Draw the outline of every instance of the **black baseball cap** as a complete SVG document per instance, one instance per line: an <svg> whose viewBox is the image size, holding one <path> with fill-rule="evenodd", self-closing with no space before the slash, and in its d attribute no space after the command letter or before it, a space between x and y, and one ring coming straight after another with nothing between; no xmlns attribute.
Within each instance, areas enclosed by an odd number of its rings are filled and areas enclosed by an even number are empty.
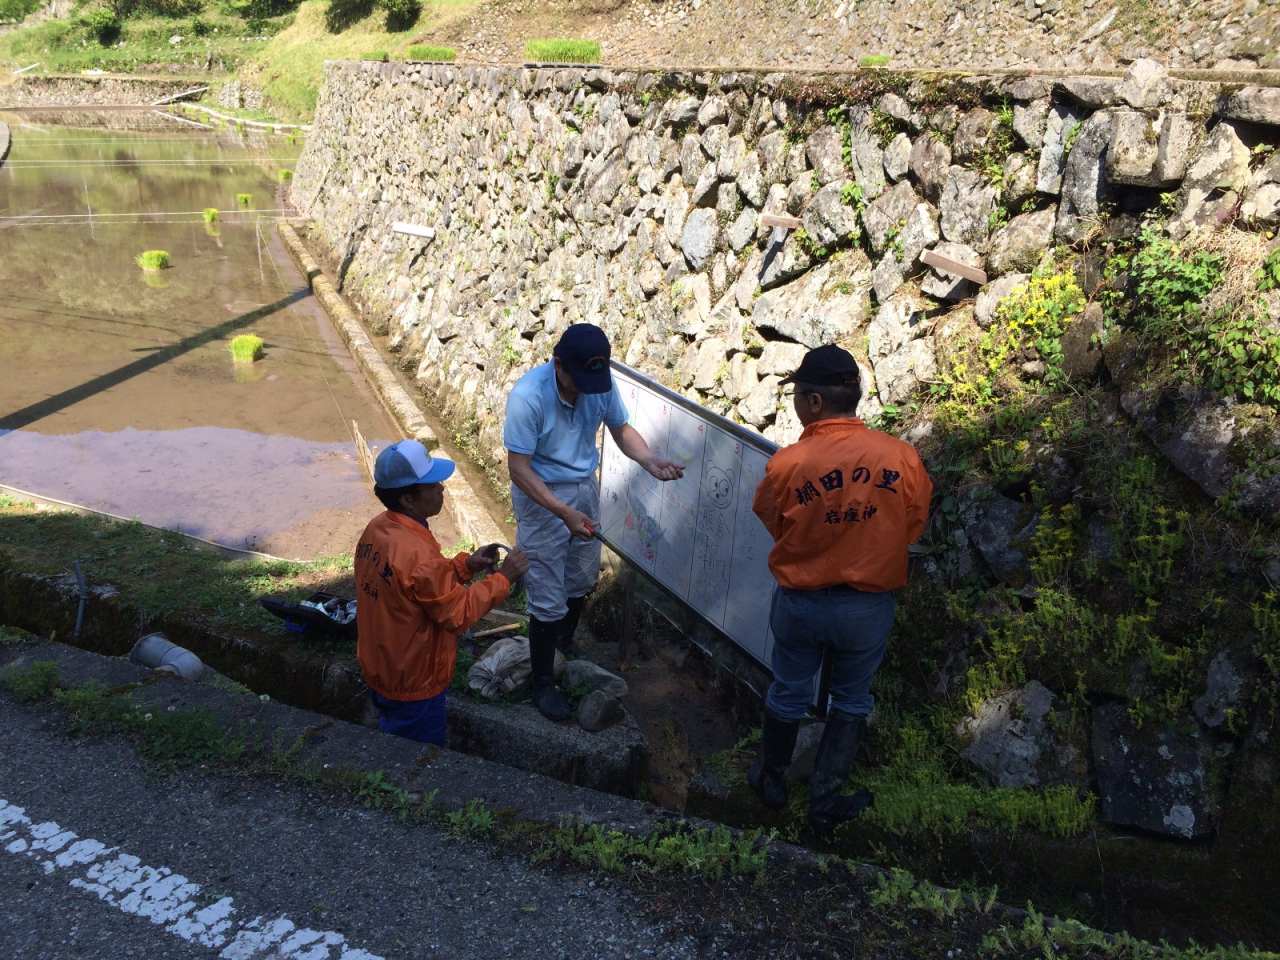
<svg viewBox="0 0 1280 960"><path fill-rule="evenodd" d="M554 349L553 354L569 374L574 384L584 394L600 394L609 392L613 385L610 370L610 344L605 332L591 323L580 323L568 326Z"/></svg>
<svg viewBox="0 0 1280 960"><path fill-rule="evenodd" d="M782 384L798 382L819 386L834 386L860 382L861 378L860 370L853 356L847 351L834 344L827 344L812 349L803 358L801 363L794 373L782 380Z"/></svg>

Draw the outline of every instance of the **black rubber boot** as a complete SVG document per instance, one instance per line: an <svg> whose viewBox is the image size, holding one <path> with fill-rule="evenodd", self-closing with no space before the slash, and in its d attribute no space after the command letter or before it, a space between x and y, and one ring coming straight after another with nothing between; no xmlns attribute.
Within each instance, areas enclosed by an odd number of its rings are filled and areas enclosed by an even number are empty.
<svg viewBox="0 0 1280 960"><path fill-rule="evenodd" d="M585 652L573 641L587 597L583 596L574 598L567 598L567 613L564 619L558 622L562 625L556 645L568 658L579 659L585 657Z"/></svg>
<svg viewBox="0 0 1280 960"><path fill-rule="evenodd" d="M567 720L571 715L570 707L557 688L554 679L554 661L556 640L563 621L546 622L530 616L529 625L529 644L532 673L532 702L546 718L555 721Z"/></svg>
<svg viewBox="0 0 1280 960"><path fill-rule="evenodd" d="M841 790L853 766L857 749L866 726L866 715L859 715L849 718L832 713L828 718L818 749L810 789L809 825L817 832L824 833L840 824L857 818L864 810L873 805L874 799L870 791L864 789L851 796L842 795Z"/></svg>
<svg viewBox="0 0 1280 960"><path fill-rule="evenodd" d="M799 722L778 719L766 711L762 733L760 761L752 765L748 772L749 783L765 805L772 810L778 810L786 805L787 795L784 778L793 756L799 729Z"/></svg>

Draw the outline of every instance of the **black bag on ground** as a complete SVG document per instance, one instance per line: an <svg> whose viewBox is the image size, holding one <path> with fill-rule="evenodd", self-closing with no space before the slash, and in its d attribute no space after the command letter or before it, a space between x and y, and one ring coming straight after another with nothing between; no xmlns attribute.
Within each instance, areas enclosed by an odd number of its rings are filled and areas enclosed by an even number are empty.
<svg viewBox="0 0 1280 960"><path fill-rule="evenodd" d="M262 597L259 602L268 611L284 620L287 629L294 632L355 641L357 637L356 610L356 601L338 597L324 592L316 592L304 601L290 601L275 597Z"/></svg>

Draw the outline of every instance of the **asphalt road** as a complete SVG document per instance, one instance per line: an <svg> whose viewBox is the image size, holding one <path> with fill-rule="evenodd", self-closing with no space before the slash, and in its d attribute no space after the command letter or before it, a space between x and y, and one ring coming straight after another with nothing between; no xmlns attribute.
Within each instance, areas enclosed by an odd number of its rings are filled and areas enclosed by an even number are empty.
<svg viewBox="0 0 1280 960"><path fill-rule="evenodd" d="M530 866L521 858L493 854L472 841L453 839L437 827L400 824L391 816L302 783L263 776L194 770L159 775L121 738L68 737L55 726L59 708L15 704L0 696L0 958L15 960L102 958L289 958L293 960L375 960L379 958L670 958L699 956L697 944L671 938L624 888Z"/></svg>

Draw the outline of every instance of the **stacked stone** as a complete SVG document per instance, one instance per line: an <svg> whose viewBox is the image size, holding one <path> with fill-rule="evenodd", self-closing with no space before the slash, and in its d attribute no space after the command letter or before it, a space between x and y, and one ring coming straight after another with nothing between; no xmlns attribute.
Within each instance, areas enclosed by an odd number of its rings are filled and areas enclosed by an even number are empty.
<svg viewBox="0 0 1280 960"><path fill-rule="evenodd" d="M389 325L392 348L457 426L477 429L479 454L501 463L501 424L507 392L521 374L544 359L566 325L585 320L601 324L625 361L782 444L796 437L798 425L777 385L808 347L837 341L864 360L865 416L908 400L937 375L937 340L973 320L988 325L998 304L1056 244L1084 244L1099 232L1105 204L1142 205L1165 191L1177 195L1175 230L1189 229L1239 206L1260 226L1280 226L1280 162L1257 163L1256 143L1275 143L1280 117L1280 90L1252 87L1223 96L1216 85L1172 81L1158 64L1140 60L1123 79L978 78L958 84L941 107L938 86L920 78L904 89L804 110L788 76L737 73L616 75L604 70L519 70L388 64L332 63L293 191L373 326ZM1002 189L987 178L1001 103L1011 106L1013 147L1002 160ZM923 264L928 251L988 274L987 287ZM761 213L794 215L804 229L779 237L756 224ZM436 229L427 246L390 232L401 219Z"/></svg>

